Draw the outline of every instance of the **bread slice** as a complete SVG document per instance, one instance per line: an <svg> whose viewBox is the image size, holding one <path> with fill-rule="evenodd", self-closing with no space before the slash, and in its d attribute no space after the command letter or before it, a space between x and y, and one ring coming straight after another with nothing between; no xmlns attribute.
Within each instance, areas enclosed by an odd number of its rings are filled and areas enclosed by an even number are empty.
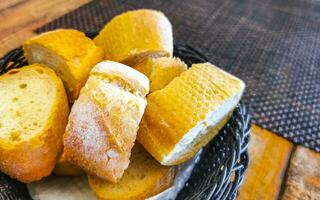
<svg viewBox="0 0 320 200"><path fill-rule="evenodd" d="M51 69L39 64L35 64L19 69L13 69L4 75L0 76L0 170L12 177L24 182L29 182L38 180L50 174L54 167L62 145L62 137L67 123L68 115L68 104L67 97L62 82Z"/></svg>
<svg viewBox="0 0 320 200"><path fill-rule="evenodd" d="M73 105L64 137L64 147L63 158L68 161L80 167L90 174L95 175L105 180L116 182L122 177L124 171L128 166L131 149L136 139L137 130L147 102L144 96L149 92L149 81L145 76L132 68L116 62L106 61L98 64L92 69L88 80L81 92L79 97Z"/></svg>
<svg viewBox="0 0 320 200"><path fill-rule="evenodd" d="M58 30L47 32L33 38L25 42L23 46L25 56L29 63L42 63L53 69L62 80L66 89L70 103L72 103L78 96L81 88L85 83L91 69L99 62L103 60L103 50L95 45L93 41L85 36L85 34L79 31L71 29L58 29Z"/></svg>
<svg viewBox="0 0 320 200"><path fill-rule="evenodd" d="M136 143L132 151L131 161L128 168L125 172L121 180L117 183L111 183L100 179L94 176L88 175L89 183L91 187L98 199L103 200L116 200L120 199L125 200L143 200L147 198L155 195L163 191L172 185L175 175L175 167L171 167L160 165L157 161L153 159L151 155L147 153L139 143Z"/></svg>
<svg viewBox="0 0 320 200"><path fill-rule="evenodd" d="M140 125L138 136L138 140L162 165L174 165L179 164L193 157L198 150L209 142L214 137L227 121L232 111L239 101L241 97L245 87L244 83L237 78L225 72L209 63L193 64L192 67L173 80L164 88L149 94L147 99L148 105Z"/></svg>
<svg viewBox="0 0 320 200"><path fill-rule="evenodd" d="M172 81L175 77L179 76L182 72L187 70L187 65L182 61L178 58L168 57L161 57L159 58L148 58L144 60L136 65L133 66L133 68L139 71L144 74L149 78L150 82L150 92L154 92L155 91L163 88Z"/></svg>
<svg viewBox="0 0 320 200"><path fill-rule="evenodd" d="M140 59L159 54L162 56L168 56L172 55L173 49L173 40L171 23L163 13L158 11L147 9L140 9L123 13L115 17L108 23L105 26L94 40L96 44L104 49L105 53L105 59L124 63L131 66L140 61Z"/></svg>

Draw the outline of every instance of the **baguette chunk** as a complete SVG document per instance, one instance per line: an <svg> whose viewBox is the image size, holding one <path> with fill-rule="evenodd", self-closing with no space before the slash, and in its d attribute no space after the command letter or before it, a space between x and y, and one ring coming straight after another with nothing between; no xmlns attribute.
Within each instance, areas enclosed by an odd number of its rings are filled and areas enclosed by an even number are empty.
<svg viewBox="0 0 320 200"><path fill-rule="evenodd" d="M241 97L245 87L244 83L237 78L225 72L209 63L193 64L191 68L184 72L178 77L174 79L165 87L148 95L148 105L140 125L138 136L138 140L162 165L174 165L179 164L189 159L214 137L227 121L233 110L238 103Z"/></svg>
<svg viewBox="0 0 320 200"><path fill-rule="evenodd" d="M180 75L183 72L187 70L187 65L182 61L178 58L168 57L161 57L159 58L147 58L141 62L132 67L133 68L144 74L149 78L150 82L150 93L163 88L168 84L176 77Z"/></svg>
<svg viewBox="0 0 320 200"><path fill-rule="evenodd" d="M39 64L35 64L19 69L13 69L4 75L0 76L0 170L12 177L24 182L30 182L38 180L50 174L54 167L58 156L61 152L62 146L62 138L67 122L69 112L68 107L68 100L62 82L51 69Z"/></svg>
<svg viewBox="0 0 320 200"><path fill-rule="evenodd" d="M58 29L58 30L47 32L33 38L25 42L23 46L25 56L29 63L42 63L53 69L62 80L66 89L70 104L78 97L80 90L87 80L90 70L99 62L103 60L103 50L95 45L93 41L85 36L85 34L79 31L71 29Z"/></svg>
<svg viewBox="0 0 320 200"><path fill-rule="evenodd" d="M120 199L125 200L143 200L159 193L171 186L174 180L176 169L175 171L175 167L164 166L159 163L149 154L144 149L139 143L136 143L132 151L131 161L128 168L125 172L121 180L117 183L113 183L103 180L91 175L88 176L90 186L99 200L116 200Z"/></svg>
<svg viewBox="0 0 320 200"><path fill-rule="evenodd" d="M124 170L128 167L131 150L136 139L137 130L145 108L147 103L145 97L149 90L149 80L142 74L128 66L118 63L110 61L98 63L90 73L89 79L82 90L78 99L73 105L64 137L64 147L63 158L68 161L82 168L88 173L109 181L116 182L122 177Z"/></svg>
<svg viewBox="0 0 320 200"><path fill-rule="evenodd" d="M159 55L164 56L171 56L173 51L173 39L171 23L163 13L158 11L147 9L140 9L123 13L115 17L108 23L105 26L94 40L96 44L104 49L105 55L105 59L124 63L127 65L131 66L138 62L142 59L147 57Z"/></svg>

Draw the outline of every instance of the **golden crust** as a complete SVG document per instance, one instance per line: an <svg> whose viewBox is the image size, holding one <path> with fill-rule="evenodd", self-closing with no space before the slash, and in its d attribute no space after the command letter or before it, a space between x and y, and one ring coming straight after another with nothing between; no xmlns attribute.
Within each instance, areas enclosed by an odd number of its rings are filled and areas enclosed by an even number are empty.
<svg viewBox="0 0 320 200"><path fill-rule="evenodd" d="M122 62L131 66L142 58L146 56L159 53L167 56L171 56L173 51L173 44L172 27L170 22L164 14L158 11L147 9L140 9L123 13L115 17L108 23L105 26L94 40L96 44L104 49L105 53L105 59L120 62Z"/></svg>
<svg viewBox="0 0 320 200"><path fill-rule="evenodd" d="M90 175L88 177L90 186L99 200L115 200L119 199L128 200L140 200L148 198L157 194L163 191L172 185L175 177L176 171L176 167L169 167L161 165L148 154L139 143L136 143L132 151L131 161L128 168L125 172L121 180L117 183L111 183Z"/></svg>
<svg viewBox="0 0 320 200"><path fill-rule="evenodd" d="M176 77L177 77L183 72L187 70L187 65L182 61L178 58L172 57L150 57L152 58L147 58L145 59L133 66L133 68L144 74L149 78L150 82L150 93L163 88L168 84Z"/></svg>
<svg viewBox="0 0 320 200"><path fill-rule="evenodd" d="M130 56L130 57L120 62L122 63L132 67L137 65L142 62L143 62L148 59L152 59L164 57L168 57L171 55L167 52L161 51L149 51L145 52Z"/></svg>
<svg viewBox="0 0 320 200"><path fill-rule="evenodd" d="M88 173L109 181L116 182L121 178L124 171L128 166L131 149L136 138L136 133L146 105L146 101L144 97L133 94L121 87L121 82L119 82L107 73L103 76L101 76L102 71L100 69L100 74L91 74L78 99L73 105L64 137L64 146L63 157L68 161L82 168Z"/></svg>
<svg viewBox="0 0 320 200"><path fill-rule="evenodd" d="M182 140L183 136L187 133L200 122L206 119L207 115L219 108L227 100L236 95L241 95L244 88L244 83L240 80L233 76L208 63L202 64L195 64L188 70L173 80L164 88L148 95L147 99L148 104L141 122L138 135L138 140L157 160L163 164L170 165L179 164L191 157L214 136L218 131L208 132L202 136L200 140L193 142L191 147L185 150L188 154L172 160L165 160L173 151L177 144ZM223 126L219 125L219 129ZM221 120L225 122L228 120Z"/></svg>
<svg viewBox="0 0 320 200"><path fill-rule="evenodd" d="M87 79L90 71L94 65L103 59L103 50L99 47L95 45L93 41L85 36L85 34L79 31L71 29L58 29L58 30L47 32L39 35L26 41L23 46L25 56L29 63L43 63L53 69L62 80L66 88L69 99L71 103L78 97L81 88Z"/></svg>
<svg viewBox="0 0 320 200"><path fill-rule="evenodd" d="M40 67L43 72L49 75L56 85L56 90L51 92L56 92L55 99L52 99L54 103L51 110L49 118L41 131L30 138L29 139L16 144L9 144L5 141L0 140L0 170L13 178L15 178L22 182L30 182L39 180L44 177L50 175L54 167L62 146L62 136L67 123L68 113L69 113L67 97L62 83L52 70L39 64L35 64L19 69L19 71L28 70L36 70ZM5 79L7 75L2 75L0 79ZM47 100L51 102L51 98Z"/></svg>
<svg viewBox="0 0 320 200"><path fill-rule="evenodd" d="M149 81L146 76L145 76L137 71L123 64L112 61L104 61L99 63L98 63L90 73L90 75L94 75L99 76L113 82L116 81L118 85L120 85L126 89L127 90L131 92L135 91L142 96L146 96L149 92Z"/></svg>

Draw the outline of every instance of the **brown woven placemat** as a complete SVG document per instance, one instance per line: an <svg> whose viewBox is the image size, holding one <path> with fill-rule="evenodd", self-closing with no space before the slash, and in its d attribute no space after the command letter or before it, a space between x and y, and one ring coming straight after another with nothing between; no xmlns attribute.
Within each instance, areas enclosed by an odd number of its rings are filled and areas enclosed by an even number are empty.
<svg viewBox="0 0 320 200"><path fill-rule="evenodd" d="M173 23L175 43L188 44L200 50L214 64L236 75L245 81L248 86L243 100L250 105L254 122L296 143L301 144L320 152L320 2L309 0L194 0L175 1L171 0L160 1L140 0L134 1L126 0L106 0L102 1L94 1L36 30L36 32L42 32L61 27L74 28L84 31L98 30L115 15L127 10L139 8L153 8L163 11Z"/></svg>

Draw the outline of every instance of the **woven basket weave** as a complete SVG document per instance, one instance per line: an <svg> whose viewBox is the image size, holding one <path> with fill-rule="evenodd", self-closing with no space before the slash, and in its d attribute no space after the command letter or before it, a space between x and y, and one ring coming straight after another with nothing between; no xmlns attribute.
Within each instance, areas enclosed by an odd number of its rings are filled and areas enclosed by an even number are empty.
<svg viewBox="0 0 320 200"><path fill-rule="evenodd" d="M204 148L199 161L195 167L190 178L186 183L184 187L177 196L176 200L189 200L212 199L216 200L223 199L235 199L240 185L242 181L249 162L248 149L248 145L250 138L250 118L246 108L242 102L236 108L231 118L225 126L213 140ZM9 178L8 176L0 173L0 200L5 199L31 199L28 193L25 185ZM0 75L11 69L21 67L28 64L24 57L22 48L18 48L11 51L0 60ZM199 51L189 46L175 45L174 54L186 62L189 66L193 63L207 62L207 60ZM95 32L86 34L90 37L94 37Z"/></svg>

